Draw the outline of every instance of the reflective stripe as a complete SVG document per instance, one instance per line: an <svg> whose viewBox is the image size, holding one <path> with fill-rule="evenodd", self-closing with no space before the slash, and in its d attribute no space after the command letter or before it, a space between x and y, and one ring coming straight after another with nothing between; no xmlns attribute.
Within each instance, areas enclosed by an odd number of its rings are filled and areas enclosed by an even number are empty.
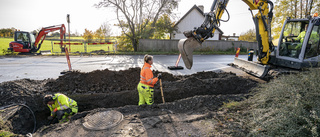
<svg viewBox="0 0 320 137"><path fill-rule="evenodd" d="M149 67L145 67L144 69L151 69Z"/></svg>
<svg viewBox="0 0 320 137"><path fill-rule="evenodd" d="M146 78L141 75L140 76L142 78Z"/></svg>
<svg viewBox="0 0 320 137"><path fill-rule="evenodd" d="M68 99L69 104L72 104L73 102L73 100L69 98Z"/></svg>
<svg viewBox="0 0 320 137"><path fill-rule="evenodd" d="M152 81L153 79L154 78L149 78L151 79L146 80L146 82Z"/></svg>
<svg viewBox="0 0 320 137"><path fill-rule="evenodd" d="M70 108L66 106L68 105L64 105L60 107L64 108L60 110L64 110Z"/></svg>
<svg viewBox="0 0 320 137"><path fill-rule="evenodd" d="M60 96L59 94L56 98L57 102L58 102L59 106L62 106L58 99L59 95Z"/></svg>
<svg viewBox="0 0 320 137"><path fill-rule="evenodd" d="M150 83L151 85L153 82L153 78Z"/></svg>

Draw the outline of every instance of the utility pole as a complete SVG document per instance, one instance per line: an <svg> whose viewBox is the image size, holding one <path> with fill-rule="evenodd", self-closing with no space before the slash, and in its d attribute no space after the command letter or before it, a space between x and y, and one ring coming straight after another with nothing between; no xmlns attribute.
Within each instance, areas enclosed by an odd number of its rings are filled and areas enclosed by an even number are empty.
<svg viewBox="0 0 320 137"><path fill-rule="evenodd" d="M69 36L69 53L71 51L70 38L70 14L67 14L68 30Z"/></svg>

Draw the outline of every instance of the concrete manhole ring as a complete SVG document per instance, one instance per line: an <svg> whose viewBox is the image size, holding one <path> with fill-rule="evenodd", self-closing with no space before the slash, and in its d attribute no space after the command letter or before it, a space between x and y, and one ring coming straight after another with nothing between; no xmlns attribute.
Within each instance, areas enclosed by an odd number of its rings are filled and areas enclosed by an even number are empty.
<svg viewBox="0 0 320 137"><path fill-rule="evenodd" d="M106 111L96 112L96 113L91 115L87 115L84 119L84 121L83 126L88 129L93 130L103 130L111 128L119 124L123 119L123 115L121 112L113 110L109 110L111 111Z"/></svg>

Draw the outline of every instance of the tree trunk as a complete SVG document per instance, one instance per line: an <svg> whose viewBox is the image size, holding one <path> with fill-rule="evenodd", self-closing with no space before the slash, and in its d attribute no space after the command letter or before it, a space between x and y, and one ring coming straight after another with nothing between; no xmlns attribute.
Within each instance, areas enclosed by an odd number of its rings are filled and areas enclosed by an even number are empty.
<svg viewBox="0 0 320 137"><path fill-rule="evenodd" d="M295 0L294 5L294 17L296 20L297 16L297 0Z"/></svg>
<svg viewBox="0 0 320 137"><path fill-rule="evenodd" d="M138 44L138 43L137 39L133 38L131 39L134 50L134 52L137 52Z"/></svg>
<svg viewBox="0 0 320 137"><path fill-rule="evenodd" d="M309 16L308 15L308 0L306 0L306 2L305 6L306 4L305 9L305 17Z"/></svg>
<svg viewBox="0 0 320 137"><path fill-rule="evenodd" d="M303 10L302 0L300 0L300 18L302 18Z"/></svg>

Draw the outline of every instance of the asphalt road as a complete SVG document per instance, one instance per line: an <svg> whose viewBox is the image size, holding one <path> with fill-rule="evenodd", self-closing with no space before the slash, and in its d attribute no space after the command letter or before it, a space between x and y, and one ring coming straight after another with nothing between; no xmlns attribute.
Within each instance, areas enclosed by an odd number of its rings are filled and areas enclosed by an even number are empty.
<svg viewBox="0 0 320 137"><path fill-rule="evenodd" d="M0 82L8 81L26 78L32 79L39 80L50 78L58 78L61 74L59 73L68 69L68 67L65 56L23 56L19 57L0 57ZM186 69L181 59L179 66L183 66L185 68L182 70L170 70L166 68L169 66L174 66L176 61L178 57L177 55L154 55L154 63L152 69L171 73L175 75L181 75L192 74L197 72L206 71L215 71L228 70L229 66L226 64L232 63L235 55L194 55L194 64L191 70ZM99 69L101 70L105 69L114 70L122 70L134 67L142 67L143 63L143 55L109 55L105 56L92 56L90 57L86 56L82 57L76 56L71 56L70 58L72 66L72 69L81 71L82 72L88 72ZM240 55L239 58L247 58L247 55Z"/></svg>

